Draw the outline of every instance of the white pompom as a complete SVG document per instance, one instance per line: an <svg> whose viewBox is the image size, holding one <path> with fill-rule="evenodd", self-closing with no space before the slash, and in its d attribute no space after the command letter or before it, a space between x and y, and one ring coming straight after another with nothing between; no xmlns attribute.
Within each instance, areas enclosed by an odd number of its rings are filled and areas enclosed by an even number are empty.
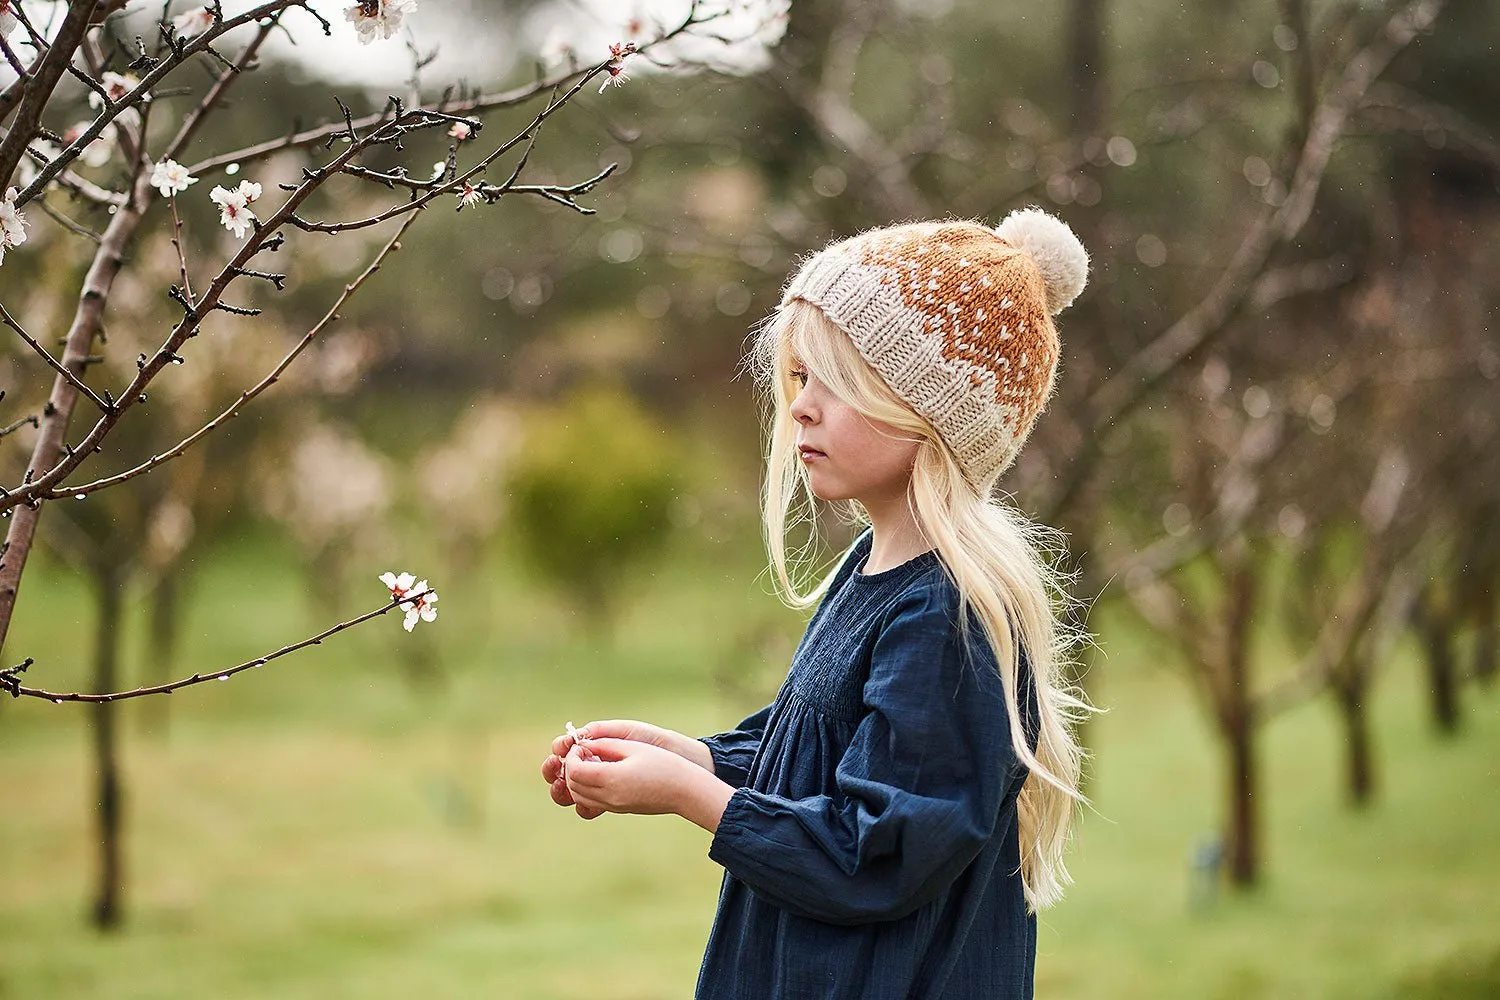
<svg viewBox="0 0 1500 1000"><path fill-rule="evenodd" d="M1054 315L1069 306L1085 286L1088 272L1088 254L1074 232L1062 221L1040 209L1028 208L1011 212L996 229L999 236L1013 246L1029 254L1037 264L1044 281L1048 309Z"/></svg>

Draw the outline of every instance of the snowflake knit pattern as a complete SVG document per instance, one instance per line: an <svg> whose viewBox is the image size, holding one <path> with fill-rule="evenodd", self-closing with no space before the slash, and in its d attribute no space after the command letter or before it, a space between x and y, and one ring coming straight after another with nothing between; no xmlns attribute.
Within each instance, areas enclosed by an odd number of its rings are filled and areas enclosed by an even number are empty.
<svg viewBox="0 0 1500 1000"><path fill-rule="evenodd" d="M1085 284L1088 262L1082 245L1066 224L1035 208L1012 213L997 229L968 221L912 223L871 230L834 244L810 258L786 286L781 304L800 298L816 306L847 335L894 392L933 424L976 486L984 489L1011 464L1043 409L1053 386L1061 346L1051 316L1070 304Z"/></svg>

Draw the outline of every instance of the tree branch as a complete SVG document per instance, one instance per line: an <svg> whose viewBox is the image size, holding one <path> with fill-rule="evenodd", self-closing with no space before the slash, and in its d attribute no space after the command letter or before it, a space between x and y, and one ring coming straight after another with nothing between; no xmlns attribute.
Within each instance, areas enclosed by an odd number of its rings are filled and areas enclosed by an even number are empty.
<svg viewBox="0 0 1500 1000"><path fill-rule="evenodd" d="M168 694L187 687L210 681L226 681L235 674L263 666L271 661L312 645L317 645L329 637L416 601L433 592L429 589L402 597L393 596L390 603L333 626L311 637L283 647L265 655L222 670L195 674L176 681L124 691L95 693L57 692L20 685L19 676L36 662L30 656L20 664L0 670L0 689L16 698L23 696L48 700L56 704L67 702L105 703L158 694Z"/></svg>

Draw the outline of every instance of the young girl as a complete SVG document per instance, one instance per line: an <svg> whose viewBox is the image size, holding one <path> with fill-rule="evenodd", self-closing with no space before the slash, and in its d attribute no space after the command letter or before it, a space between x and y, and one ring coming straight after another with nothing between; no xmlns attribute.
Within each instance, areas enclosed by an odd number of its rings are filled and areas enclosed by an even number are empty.
<svg viewBox="0 0 1500 1000"><path fill-rule="evenodd" d="M1045 555L1052 536L994 497L996 480L1014 459L1051 391L1060 348L1052 318L1084 287L1088 258L1071 229L1033 208L1014 213L996 230L970 222L908 224L870 231L829 247L808 260L790 282L775 317L761 329L751 360L772 404L763 513L771 563L788 604L816 608L775 702L725 733L697 740L635 720L596 721L556 739L541 769L554 801L590 819L604 812L680 815L714 834L708 854L727 870L695 995L710 1000L1007 1000L1032 997L1037 909L1057 903L1068 880L1062 856L1076 804L1082 753L1071 730L1089 705L1063 682L1067 637L1059 621L1060 592ZM798 593L789 575L785 533L815 505L803 490L869 525L832 573L808 594Z"/></svg>

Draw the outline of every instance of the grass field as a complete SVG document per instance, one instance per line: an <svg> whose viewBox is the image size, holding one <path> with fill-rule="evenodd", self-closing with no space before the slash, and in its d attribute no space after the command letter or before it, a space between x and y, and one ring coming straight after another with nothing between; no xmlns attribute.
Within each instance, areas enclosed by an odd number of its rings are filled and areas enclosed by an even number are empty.
<svg viewBox="0 0 1500 1000"><path fill-rule="evenodd" d="M125 710L128 829L127 926L103 938L85 924L93 869L87 710L27 700L0 705L0 998L464 998L673 998L690 996L719 884L702 831L671 818L608 817L586 824L550 804L536 771L548 741L569 720L636 715L693 733L725 728L754 707L754 693L719 683L731 640L755 614L798 630L757 579L754 552L682 551L639 594L610 649L575 634L572 617L499 564L489 580L442 580L441 619L409 636L388 618L242 677L174 694L166 732L138 702ZM1268 878L1255 893L1190 907L1190 856L1217 824L1218 753L1181 681L1154 665L1162 653L1141 633L1106 634L1096 699L1112 710L1096 726L1095 808L1079 831L1070 898L1041 918L1037 981L1039 998L1469 1000L1500 996L1500 694L1468 690L1464 734L1452 741L1432 736L1417 674L1408 657L1382 676L1374 707L1380 798L1361 815L1343 805L1336 720L1326 704L1312 703L1272 723L1262 736ZM279 548L256 543L225 553L199 574L185 639L187 671L238 662L311 632L319 620ZM81 685L91 614L82 583L41 563L29 571L6 659L37 655L32 683ZM350 614L382 599L371 582ZM447 680L412 681L423 662ZM749 687L775 685L768 668ZM133 618L126 648L140 646Z"/></svg>

